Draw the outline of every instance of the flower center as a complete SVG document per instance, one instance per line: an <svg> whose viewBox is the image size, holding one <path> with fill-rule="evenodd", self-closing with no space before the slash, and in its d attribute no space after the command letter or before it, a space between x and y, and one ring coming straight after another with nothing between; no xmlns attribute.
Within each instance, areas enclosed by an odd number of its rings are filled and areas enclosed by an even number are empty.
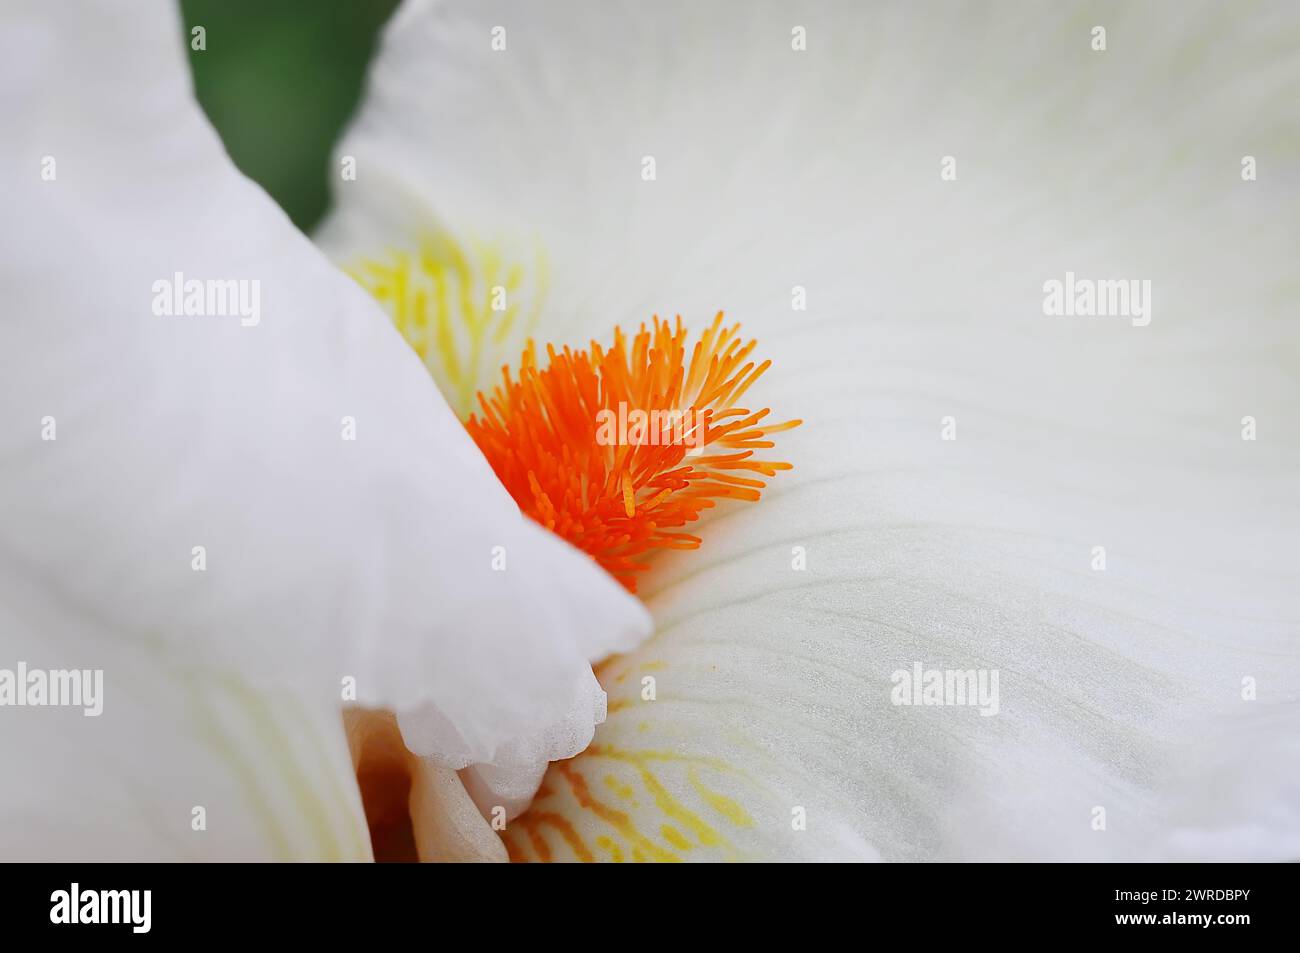
<svg viewBox="0 0 1300 953"><path fill-rule="evenodd" d="M548 367L540 368L532 340L524 351L516 379L507 368L491 396L479 394L479 413L469 416L467 429L523 512L591 556L631 591L636 590L636 574L649 567L643 558L657 549L696 549L702 540L683 529L719 500L757 501L768 479L791 464L754 458L754 451L774 448L770 435L800 425L799 419L764 425L769 409L751 410L736 405L771 363L748 360L757 342L741 343L738 323L724 328L721 312L688 351L688 334L679 317L673 325L654 317L652 329L643 325L631 340L617 327L611 349L592 341L589 352L547 347Z"/></svg>
<svg viewBox="0 0 1300 953"><path fill-rule="evenodd" d="M547 261L537 245L529 256L515 254L518 243L465 241L439 231L408 247L394 247L380 256L360 259L346 270L387 309L395 325L422 360L501 481L525 514L590 555L632 592L651 552L660 549L696 549L701 538L683 530L719 500L757 501L768 479L791 464L755 458L754 451L773 448L770 435L799 425L800 420L764 424L770 410L737 406L746 392L771 364L748 360L757 343L739 338L739 324L724 326L721 312L688 351L688 334L679 317L673 324L656 317L629 339L617 326L609 350L593 340L588 350L546 348L547 366L541 367L531 337L547 292ZM476 391L513 344L527 339L516 378L507 367L490 396Z"/></svg>

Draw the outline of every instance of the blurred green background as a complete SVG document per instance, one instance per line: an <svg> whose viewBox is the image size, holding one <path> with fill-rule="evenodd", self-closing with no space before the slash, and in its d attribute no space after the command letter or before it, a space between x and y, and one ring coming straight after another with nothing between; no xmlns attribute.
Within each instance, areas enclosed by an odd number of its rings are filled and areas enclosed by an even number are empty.
<svg viewBox="0 0 1300 953"><path fill-rule="evenodd" d="M206 29L206 51L189 50L197 98L216 127L237 166L266 189L304 232L313 226L327 209L331 150L358 102L377 35L399 0L179 0L188 36L195 25Z"/></svg>

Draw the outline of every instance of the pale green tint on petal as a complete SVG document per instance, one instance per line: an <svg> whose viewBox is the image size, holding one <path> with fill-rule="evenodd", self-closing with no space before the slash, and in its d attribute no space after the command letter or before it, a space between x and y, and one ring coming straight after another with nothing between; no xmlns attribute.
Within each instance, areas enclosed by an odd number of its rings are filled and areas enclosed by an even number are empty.
<svg viewBox="0 0 1300 953"><path fill-rule="evenodd" d="M259 689L242 676L204 671L160 640L106 640L101 627L27 592L6 586L0 589L0 621L6 634L4 668L12 670L20 660L30 669L102 671L101 714L87 717L79 707L6 707L0 722L0 746L10 767L0 788L0 856L11 861L370 861L370 842L335 692Z"/></svg>
<svg viewBox="0 0 1300 953"><path fill-rule="evenodd" d="M1268 726L1300 698L1300 582L1297 578L1300 336L1296 329L1300 146L1300 19L1291 5L1141 4L557 4L410 2L390 23L365 107L340 148L375 176L368 187L340 186L330 240L365 243L425 216L456 232L541 235L552 271L539 337L577 346L658 311L701 323L725 308L774 360L752 399L807 423L779 439L781 457L795 463L752 508L720 508L705 523L699 552L666 554L641 586L659 628L654 640L605 671L612 711L591 752L549 772L541 801L507 832L516 855L616 859L667 851L684 858L870 856L892 859L1150 857L1166 853L1179 798L1230 744L1210 728L1254 710ZM891 704L892 674L920 662L925 668L999 671L999 711ZM1151 320L1046 316L1044 283L1067 276L1152 282ZM1227 818L1201 802L1186 807L1179 845L1255 810L1264 833L1286 829L1262 793L1287 789L1294 765L1274 756L1257 766L1275 782L1233 791ZM628 828L579 805L570 775L627 816ZM646 752L673 806L658 802L639 768L607 752ZM694 784L733 800L752 824L734 824ZM1237 843L1239 856L1265 856L1266 833ZM640 677L656 664L657 700L640 700ZM377 199L384 183L400 183L401 212ZM1092 50L1092 26L1106 26L1107 50ZM507 50L491 49L493 26L506 27ZM1258 179L1241 178L1245 155L1258 159ZM796 806L807 807L807 831L790 827ZM682 809L717 834L692 834ZM1257 421L1257 440L1242 440L1243 417ZM792 50L792 28L802 25L808 49ZM956 180L941 178L944 156L956 159ZM645 156L656 158L656 180L642 178Z"/></svg>

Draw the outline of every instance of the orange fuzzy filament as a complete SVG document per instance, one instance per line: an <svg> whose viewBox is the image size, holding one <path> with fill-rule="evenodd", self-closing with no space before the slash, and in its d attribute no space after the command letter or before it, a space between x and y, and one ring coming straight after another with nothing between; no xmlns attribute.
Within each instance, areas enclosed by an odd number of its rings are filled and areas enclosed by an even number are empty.
<svg viewBox="0 0 1300 953"><path fill-rule="evenodd" d="M680 530L719 500L757 501L767 478L791 464L755 459L753 451L773 448L769 435L798 426L799 420L764 426L769 409L751 411L735 404L771 363L747 361L757 342L741 343L738 324L723 328L721 312L687 355L687 332L678 316L674 327L655 316L652 330L643 325L630 343L617 326L608 352L593 340L589 352L547 347L548 367L539 368L533 341L528 341L516 379L503 367L503 382L490 395L477 394L482 416L472 414L465 426L523 513L590 555L632 592L636 590L636 574L648 567L643 558L656 549L698 549L701 538ZM632 410L663 422L673 415L675 427L626 428L613 443L600 425Z"/></svg>

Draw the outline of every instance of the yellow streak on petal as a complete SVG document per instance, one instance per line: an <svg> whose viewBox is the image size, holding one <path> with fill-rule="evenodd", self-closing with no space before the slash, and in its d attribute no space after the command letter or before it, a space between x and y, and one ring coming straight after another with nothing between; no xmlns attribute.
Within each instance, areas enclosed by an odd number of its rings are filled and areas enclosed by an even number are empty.
<svg viewBox="0 0 1300 953"><path fill-rule="evenodd" d="M718 851L724 859L739 860L742 855L714 824L672 794L654 768L655 764L684 766L685 777L702 807L736 828L753 827L753 819L739 802L710 788L699 779L700 768L732 775L737 771L719 759L687 756L661 750L630 750L598 743L576 758L552 765L548 778L563 783L546 785L531 809L518 820L531 835L534 858L546 862L565 859L592 860L598 851L616 860L630 855L634 861L679 862L684 854L699 847ZM629 781L608 770L599 776L604 786L628 806L623 810L594 795L589 780L603 763L613 762L631 773ZM558 839L543 838L541 827L551 827L561 835ZM651 796L644 809L636 794L638 786ZM657 824L657 835L648 834L641 826L645 821ZM510 849L512 859L520 859L518 849ZM590 836L597 849L589 848L586 838ZM561 830L558 819L567 822Z"/></svg>
<svg viewBox="0 0 1300 953"><path fill-rule="evenodd" d="M629 785L622 783L614 774L607 774L603 780L605 785L619 797L625 800L632 800L635 795L634 789Z"/></svg>
<svg viewBox="0 0 1300 953"><path fill-rule="evenodd" d="M696 791L707 804L733 824L739 827L753 827L753 820L740 804L734 800L708 788L700 781L696 772L693 768L688 774L688 778Z"/></svg>
<svg viewBox="0 0 1300 953"><path fill-rule="evenodd" d="M678 831L674 828L666 824L661 827L661 832L666 840L675 847L680 850L685 851L692 849L693 845Z"/></svg>
<svg viewBox="0 0 1300 953"><path fill-rule="evenodd" d="M428 368L448 402L462 419L475 409L474 395L487 387L505 360L517 355L509 344L513 331L525 335L534 331L549 285L547 260L535 244L529 261L519 260L514 245L470 239L460 239L446 232L429 233L408 247L393 247L356 260L343 269L384 306L399 331Z"/></svg>

